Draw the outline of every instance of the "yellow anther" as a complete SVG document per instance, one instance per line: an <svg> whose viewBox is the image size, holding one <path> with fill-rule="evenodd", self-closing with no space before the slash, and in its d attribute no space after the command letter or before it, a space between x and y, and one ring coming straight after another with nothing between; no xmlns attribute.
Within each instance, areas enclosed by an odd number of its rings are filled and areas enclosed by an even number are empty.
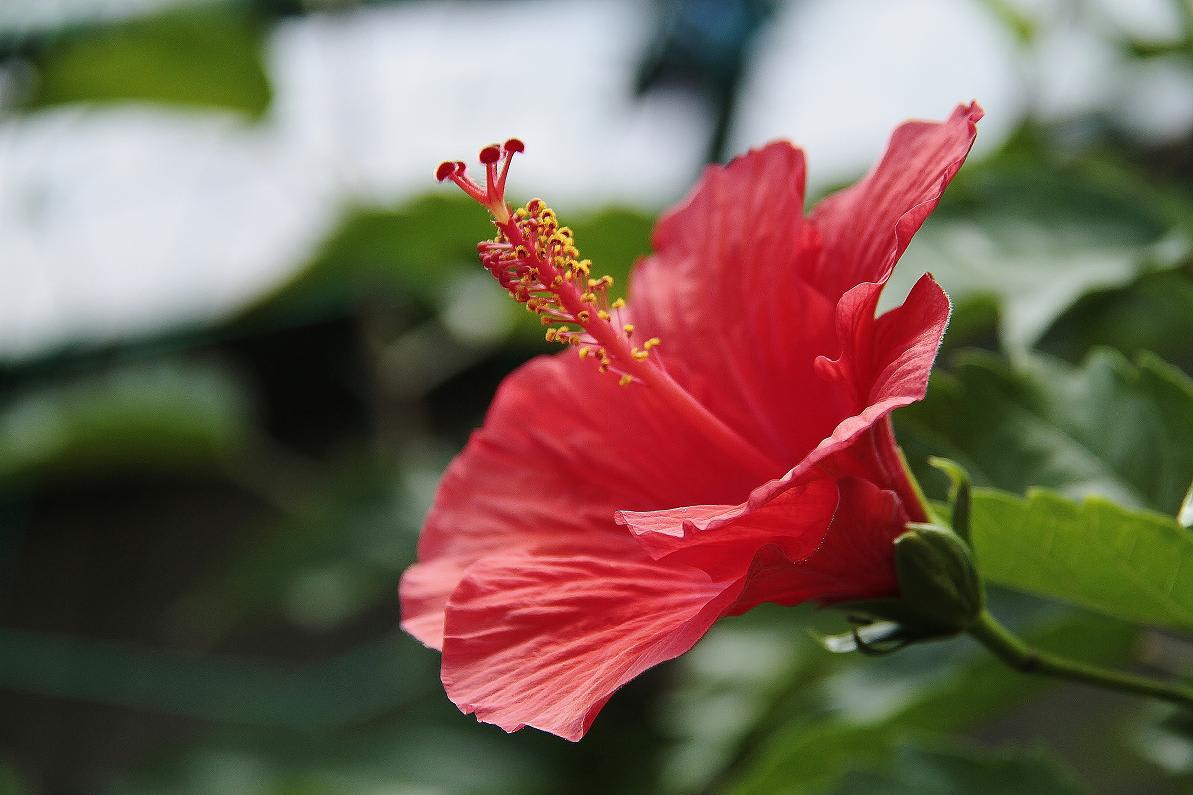
<svg viewBox="0 0 1193 795"><path fill-rule="evenodd" d="M661 339L657 337L652 337L645 342L643 346L647 351L654 347L661 345Z"/></svg>
<svg viewBox="0 0 1193 795"><path fill-rule="evenodd" d="M597 314L599 319L602 321L608 322L611 316L606 310L600 309Z"/></svg>
<svg viewBox="0 0 1193 795"><path fill-rule="evenodd" d="M581 295L581 301L585 303L594 304L596 303L597 298L595 294L591 292L587 292Z"/></svg>
<svg viewBox="0 0 1193 795"><path fill-rule="evenodd" d="M590 346L585 345L579 348L578 352L579 358L584 359L588 357L591 354L592 350Z"/></svg>
<svg viewBox="0 0 1193 795"><path fill-rule="evenodd" d="M555 342L559 331L553 327L546 330L545 335L545 340L548 342Z"/></svg>
<svg viewBox="0 0 1193 795"><path fill-rule="evenodd" d="M636 347L631 349L631 353L632 357L637 360L646 360L649 356L649 351L640 349Z"/></svg>
<svg viewBox="0 0 1193 795"><path fill-rule="evenodd" d="M577 315L577 320L581 323L585 323L589 322L591 316L588 310L581 310Z"/></svg>
<svg viewBox="0 0 1193 795"><path fill-rule="evenodd" d="M612 302L611 307L616 310L624 308L626 304L625 300L622 298L617 298Z"/></svg>
<svg viewBox="0 0 1193 795"><path fill-rule="evenodd" d="M633 377L627 374L623 374L619 380L619 386L624 387L629 385L633 381Z"/></svg>
<svg viewBox="0 0 1193 795"><path fill-rule="evenodd" d="M605 285L605 287L612 287L614 283L614 279L611 275L605 274L607 275L602 276L599 281Z"/></svg>
<svg viewBox="0 0 1193 795"><path fill-rule="evenodd" d="M633 334L635 328L633 324L626 323L623 327L623 332L628 336ZM647 347L649 347L649 340L647 343Z"/></svg>

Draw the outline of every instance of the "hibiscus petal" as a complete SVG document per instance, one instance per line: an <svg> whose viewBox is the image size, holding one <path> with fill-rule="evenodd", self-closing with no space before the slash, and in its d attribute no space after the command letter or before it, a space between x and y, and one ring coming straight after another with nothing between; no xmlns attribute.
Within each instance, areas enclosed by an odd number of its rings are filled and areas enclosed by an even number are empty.
<svg viewBox="0 0 1193 795"><path fill-rule="evenodd" d="M951 301L930 274L925 274L915 284L903 304L875 319L874 313L882 285L867 283L853 288L844 295L838 305L837 327L840 352L836 358L818 357L815 368L824 378L841 383L844 390L854 390L857 403L854 410L860 413L883 413L922 399L926 393L929 376L951 313Z"/></svg>
<svg viewBox="0 0 1193 795"><path fill-rule="evenodd" d="M838 506L838 485L829 478L816 478L778 493L763 504L753 508L747 504L694 506L647 512L617 511L616 521L628 527L651 557L669 563L698 567L719 580L744 576L759 549L768 546L776 548L790 561L804 560L819 548ZM714 526L718 532L708 532Z"/></svg>
<svg viewBox="0 0 1193 795"><path fill-rule="evenodd" d="M948 120L942 123L917 121L904 124L893 133L886 153L873 171L858 183L825 199L813 210L810 220L822 236L823 248L818 259L804 261L808 280L832 298L843 294L847 289L864 282L885 282L911 238L938 203L939 198L967 156L976 135L976 123L984 114L976 103L958 106Z"/></svg>
<svg viewBox="0 0 1193 795"><path fill-rule="evenodd" d="M717 576L740 576L762 546L776 545L788 560L800 561L819 546L836 504L836 485L820 469L866 477L891 486L902 486L901 461L886 459L895 454L892 440L860 446L873 433L888 431L885 418L895 409L924 398L930 371L949 318L950 302L935 280L925 274L913 288L904 304L875 320L873 313L879 285L859 285L842 298L837 325L844 351L836 360L819 359L822 374L860 392L858 413L848 414L807 456L783 476L757 487L744 502L734 505L700 505L645 512L618 510L616 521L627 526L652 557L697 566ZM908 510L919 518L914 495L902 494Z"/></svg>
<svg viewBox="0 0 1193 795"><path fill-rule="evenodd" d="M926 274L917 281L902 305L883 314L875 321L871 368L869 402L872 406L884 402L892 405L907 405L922 399L926 394L930 374L951 315L952 306L948 296L930 274Z"/></svg>
<svg viewBox="0 0 1193 795"><path fill-rule="evenodd" d="M902 533L909 518L899 497L892 491L884 490L865 480L846 478L839 482L840 506L819 548L805 560L794 562L774 547L763 548L753 562L743 592L729 612L736 615L766 601L791 606L811 599L821 603L893 596L898 589L894 560L893 540Z"/></svg>
<svg viewBox="0 0 1193 795"><path fill-rule="evenodd" d="M506 557L488 559L473 566L452 596L447 612L442 675L447 694L463 711L511 732L528 725L574 741L585 734L599 710L618 688L647 669L688 651L742 591L742 581L716 583L700 571L663 565L640 559L609 560L590 557Z"/></svg>
<svg viewBox="0 0 1193 795"><path fill-rule="evenodd" d="M664 343L655 351L678 382L722 420L782 462L798 460L837 422L821 395L811 364L816 355L833 349L834 304L802 279L800 261L816 258L816 235L803 221L804 159L801 151L782 141L736 159L726 166L710 166L689 198L658 223L652 241L656 253L636 265L629 290L637 328L647 336L658 336Z"/></svg>
<svg viewBox="0 0 1193 795"><path fill-rule="evenodd" d="M649 508L719 499L736 502L744 498L755 484L773 473L746 472L732 466L698 433L675 422L673 416L647 387L618 387L616 377L598 373L592 365L568 354L534 359L504 381L483 425L446 472L420 537L419 562L406 571L400 586L403 627L428 646L440 647L443 608L466 568L485 555L527 551L616 557L626 552L638 554L636 543L611 521L616 508Z"/></svg>

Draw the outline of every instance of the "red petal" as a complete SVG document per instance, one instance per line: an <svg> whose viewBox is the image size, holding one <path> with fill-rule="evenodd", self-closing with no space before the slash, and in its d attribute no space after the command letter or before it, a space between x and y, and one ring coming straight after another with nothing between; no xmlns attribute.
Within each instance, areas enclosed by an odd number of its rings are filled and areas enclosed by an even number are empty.
<svg viewBox="0 0 1193 795"><path fill-rule="evenodd" d="M821 356L815 364L821 375L842 385L843 390L854 390L855 411L872 415L886 412L922 399L926 393L928 378L951 314L951 304L947 296L931 276L925 273L917 282L902 305L875 319L874 312L882 285L868 283L852 288L842 298L838 306L837 324L840 353L834 360Z"/></svg>
<svg viewBox="0 0 1193 795"><path fill-rule="evenodd" d="M929 376L951 315L951 302L939 285L928 273L917 281L902 305L880 316L875 323L873 356L869 400L872 405L882 402L904 405L923 399L926 394Z"/></svg>
<svg viewBox="0 0 1193 795"><path fill-rule="evenodd" d="M718 576L741 576L762 546L775 544L789 560L801 560L819 545L836 503L836 488L818 472L819 468L871 478L885 488L903 489L903 476L890 469L901 467L893 450L875 450L873 445L858 442L893 410L924 397L933 361L948 322L950 301L933 279L926 275L918 281L903 305L874 320L873 311L881 285L861 284L842 297L837 324L843 353L836 359L818 361L825 377L841 382L842 393L857 392L844 420L788 473L755 489L746 500L736 505L702 505L644 512L618 510L617 521L628 526L652 557L698 566ZM909 511L918 515L914 495L902 494ZM878 439L873 444L890 446L890 442Z"/></svg>
<svg viewBox="0 0 1193 795"><path fill-rule="evenodd" d="M718 580L745 576L759 549L769 545L777 548L790 561L804 560L819 548L838 505L838 489L833 479L819 478L787 489L755 508L748 505L696 506L649 512L618 511L616 521L629 527L652 558L674 564L684 564L702 569Z"/></svg>
<svg viewBox="0 0 1193 795"><path fill-rule="evenodd" d="M493 557L475 565L454 593L447 611L442 677L448 695L463 711L511 732L528 725L576 741L587 731L598 711L615 691L644 670L688 651L741 592L742 582L715 583L699 571L631 560L612 561L589 557Z"/></svg>
<svg viewBox="0 0 1193 795"><path fill-rule="evenodd" d="M739 501L771 473L744 472L730 466L694 430L676 426L670 413L648 388L618 386L616 377L599 374L591 364L567 353L533 360L504 381L481 430L474 434L465 451L452 462L440 486L420 538L419 561L404 574L400 590L404 627L428 646L440 647L443 607L465 570L483 556L523 551L601 556L639 555L637 543L611 520L616 508L646 509L712 500Z"/></svg>
<svg viewBox="0 0 1193 795"><path fill-rule="evenodd" d="M967 156L976 135L976 123L984 114L976 103L958 106L949 119L942 123L916 121L905 123L894 132L886 153L876 168L859 183L825 199L814 210L810 219L823 238L823 250L819 259L805 261L808 279L833 299L862 282L884 282L915 232L938 203L939 198Z"/></svg>
<svg viewBox="0 0 1193 795"><path fill-rule="evenodd" d="M787 143L775 143L721 166L710 166L689 198L659 222L652 240L657 253L635 266L629 295L637 327L647 336L659 336L664 344L657 351L676 380L730 426L781 461L797 461L834 427L836 420L811 367L815 355L833 350L833 303L804 281L799 263L816 257L817 240L803 220L804 154Z"/></svg>
<svg viewBox="0 0 1193 795"><path fill-rule="evenodd" d="M774 547L764 548L753 562L744 591L730 611L736 615L764 602L792 605L811 600L823 603L894 595L898 590L894 561L893 540L903 532L909 518L896 494L859 479L847 478L840 481L840 506L819 549L806 560L795 562Z"/></svg>

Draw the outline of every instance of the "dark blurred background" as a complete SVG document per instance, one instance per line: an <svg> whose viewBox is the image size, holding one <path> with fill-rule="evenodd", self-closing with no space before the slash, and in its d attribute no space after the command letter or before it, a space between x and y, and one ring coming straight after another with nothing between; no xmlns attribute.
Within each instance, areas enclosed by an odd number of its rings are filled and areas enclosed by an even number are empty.
<svg viewBox="0 0 1193 795"><path fill-rule="evenodd" d="M516 134L529 145L510 178L515 196L545 195L575 229L584 254L620 278L647 247L653 217L685 192L704 164L782 135L808 148L814 195L857 178L880 153L893 126L909 116L938 118L975 96L988 109L974 156L906 256L888 299L897 304L916 275L931 269L957 302L939 376L955 387L978 365L999 373L1030 358L1073 373L1095 348L1153 352L1193 374L1193 6L1181 0L1041 0L478 2L7 0L0 9L0 792L265 793L760 792L1187 792L1193 785L1193 726L1168 707L1009 674L964 641L926 645L883 659L828 656L808 632L842 630L838 615L768 608L722 624L692 653L626 687L576 746L529 730L510 737L458 714L437 682L438 657L398 631L395 590L441 470L477 425L500 378L547 344L474 262L474 241L488 234L484 212L430 179L435 164ZM1107 663L1173 673L1191 666L1190 646L1174 638L1008 593L995 593L997 611L1037 641ZM947 434L948 394L936 388L925 409L897 419L917 468L929 451L963 457L964 440ZM1020 491L1022 471L976 472L980 482ZM1050 469L1050 486L1080 494L1089 483ZM1048 386L1018 373L1018 388L1043 394Z"/></svg>

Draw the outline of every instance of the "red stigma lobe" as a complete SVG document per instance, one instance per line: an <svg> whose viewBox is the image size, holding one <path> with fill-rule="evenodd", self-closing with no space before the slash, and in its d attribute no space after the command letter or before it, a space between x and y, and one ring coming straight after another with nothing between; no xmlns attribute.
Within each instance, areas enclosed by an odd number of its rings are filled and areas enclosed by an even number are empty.
<svg viewBox="0 0 1193 795"><path fill-rule="evenodd" d="M621 316L625 301L608 297L613 280L610 276L592 277L590 260L581 259L571 228L559 224L555 212L540 199L533 199L525 206L512 213L505 201L506 181L513 156L526 150L522 141L512 137L500 146L494 144L481 148L478 159L485 166L486 178L483 186L466 177L463 162L444 161L435 172L440 181L450 179L491 213L498 231L496 238L477 244L482 264L514 299L539 316L546 329L546 340L576 347L580 358L596 361L599 371L615 373L622 385L649 380L654 368L649 360L651 350L661 343L656 339L647 339L640 346L630 343L635 327Z"/></svg>

